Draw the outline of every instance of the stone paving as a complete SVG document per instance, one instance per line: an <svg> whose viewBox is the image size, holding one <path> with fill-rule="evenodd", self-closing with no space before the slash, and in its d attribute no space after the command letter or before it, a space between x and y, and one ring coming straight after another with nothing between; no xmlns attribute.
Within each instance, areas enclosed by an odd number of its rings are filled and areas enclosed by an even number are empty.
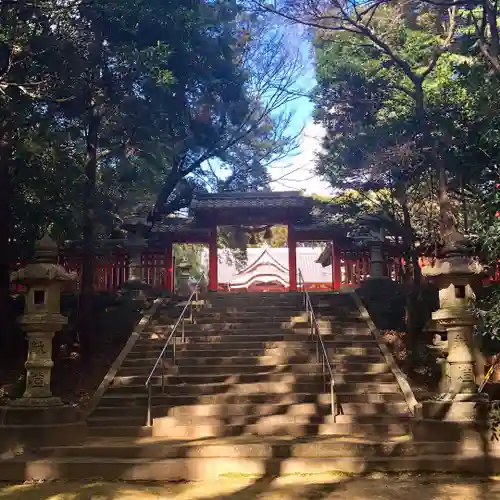
<svg viewBox="0 0 500 500"><path fill-rule="evenodd" d="M14 486L0 486L0 500L157 500L161 499L178 500L252 500L256 499L283 500L311 500L315 499L336 500L400 500L404 498L408 500L487 500L500 498L500 478L486 479L453 475L402 475L390 476L379 474L362 477L329 474L331 475L294 476L267 479L256 479L240 477L224 478L212 483L191 483L162 485L156 484L151 485L114 482L90 482L86 483L64 482L29 484Z"/></svg>

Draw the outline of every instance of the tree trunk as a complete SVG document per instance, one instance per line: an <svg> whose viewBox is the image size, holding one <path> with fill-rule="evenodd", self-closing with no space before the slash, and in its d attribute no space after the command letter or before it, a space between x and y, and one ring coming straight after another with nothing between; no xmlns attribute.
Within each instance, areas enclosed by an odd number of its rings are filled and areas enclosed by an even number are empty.
<svg viewBox="0 0 500 500"><path fill-rule="evenodd" d="M420 321L420 304L418 291L421 284L421 272L418 260L418 257L412 236L410 241L407 241L408 247L410 251L413 276L413 281L407 282L406 299L406 326L408 337L408 342L409 354L408 361L410 370L418 365L419 357ZM406 195L404 195L401 203L403 214L403 223L407 234L413 235L413 229L411 225L411 218Z"/></svg>
<svg viewBox="0 0 500 500"><path fill-rule="evenodd" d="M419 286L421 281L421 271L419 265L417 252L415 250L414 233L411 221L411 216L408 204L408 200L406 194L406 184L403 188L398 190L398 200L401 206L403 214L403 226L405 230L405 244L408 248L410 252L413 276L413 282L415 286Z"/></svg>
<svg viewBox="0 0 500 500"><path fill-rule="evenodd" d="M467 198L465 192L465 185L463 173L460 177L460 184L462 200L462 209L464 232L467 234L469 231L469 224L468 207Z"/></svg>
<svg viewBox="0 0 500 500"><path fill-rule="evenodd" d="M12 147L11 138L7 130L4 129L0 131L0 250L0 292L0 356L6 359L12 356L12 319L10 313L10 266L11 262L10 247L10 217L11 183L10 165L12 160Z"/></svg>
<svg viewBox="0 0 500 500"><path fill-rule="evenodd" d="M80 340L83 358L88 361L92 355L93 335L95 327L93 319L94 274L95 252L95 197L97 170L97 152L99 131L101 119L96 111L95 106L91 103L89 113L87 139L87 149L85 171L85 180L83 204L83 239L82 272L79 311L79 326Z"/></svg>
<svg viewBox="0 0 500 500"><path fill-rule="evenodd" d="M440 214L440 234L442 242L446 245L452 243L457 240L458 232L456 226L456 220L454 214L452 205L449 196L445 168L441 161L436 153L436 165L438 176L438 198Z"/></svg>
<svg viewBox="0 0 500 500"><path fill-rule="evenodd" d="M408 337L408 347L409 351L408 364L408 369L411 371L417 367L420 361L422 320L421 309L421 270L419 264L419 256L413 240L410 243L410 247L413 276L413 283L409 283L409 287L406 291L406 324ZM429 160L429 155L427 152L431 139L427 120L423 87L421 81L414 81L415 91L414 97L415 107L415 115L420 133L420 146L423 157ZM405 196L405 203L402 204L404 226L411 229L411 219L407 201Z"/></svg>

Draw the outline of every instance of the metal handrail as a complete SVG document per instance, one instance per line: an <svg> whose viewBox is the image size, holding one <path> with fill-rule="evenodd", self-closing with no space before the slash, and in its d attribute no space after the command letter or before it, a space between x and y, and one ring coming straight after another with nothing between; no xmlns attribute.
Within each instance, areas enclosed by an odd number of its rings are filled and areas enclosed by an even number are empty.
<svg viewBox="0 0 500 500"><path fill-rule="evenodd" d="M181 313L173 327L170 334L165 343L163 348L154 365L145 383L148 391L147 418L147 426L152 426L152 385L151 380L161 361L161 382L162 392L164 392L165 388L164 378L165 374L163 359L170 343L174 338L173 347L173 360L175 364L176 348L176 344L175 339L179 325L181 325L181 343L184 343L185 337L185 333L184 324L186 312L189 307L190 313L189 317L192 322L193 316L193 311L192 307L194 298L198 299L198 294L199 286L204 276L203 272L196 283L192 292Z"/></svg>
<svg viewBox="0 0 500 500"><path fill-rule="evenodd" d="M319 327L309 294L305 286L305 281L302 272L299 268L298 271L299 283L301 284L304 295L304 303L310 322L311 332L311 336L317 335L316 350L316 355L319 364L320 351L319 346L321 346L323 379L325 380L325 369L327 369L330 377L330 387L331 409L333 420L335 423L337 415L342 413L341 405L339 403L335 387L334 373L329 359L327 349L321 336Z"/></svg>

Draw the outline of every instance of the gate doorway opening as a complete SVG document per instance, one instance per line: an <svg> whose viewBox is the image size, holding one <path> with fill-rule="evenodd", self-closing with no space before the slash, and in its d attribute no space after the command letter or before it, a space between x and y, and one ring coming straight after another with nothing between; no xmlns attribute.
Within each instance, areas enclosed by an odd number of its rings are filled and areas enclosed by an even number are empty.
<svg viewBox="0 0 500 500"><path fill-rule="evenodd" d="M291 286L291 281L297 280L298 288L313 291L328 291L333 289L333 284L331 266L323 267L318 261L324 250L326 244L318 242L291 242L294 246L290 250L290 241L287 225L275 225L258 228L246 228L246 233L241 235L241 228L237 228L240 234L231 241L233 228L219 228L220 239L233 244L237 242L242 246L219 248L217 254L217 291L222 292L242 293L251 292L282 293L295 290ZM208 250L204 250L203 262L205 268L210 268L210 259Z"/></svg>

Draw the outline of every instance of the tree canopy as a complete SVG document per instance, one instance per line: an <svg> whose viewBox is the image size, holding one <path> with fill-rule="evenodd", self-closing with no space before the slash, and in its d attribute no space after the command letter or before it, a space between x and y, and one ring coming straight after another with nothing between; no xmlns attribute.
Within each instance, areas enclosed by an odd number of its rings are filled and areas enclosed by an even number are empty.
<svg viewBox="0 0 500 500"><path fill-rule="evenodd" d="M296 147L296 137L288 133L289 114L285 106L296 98L296 83L301 67L300 54L289 45L280 24L250 12L244 2L233 0L216 1L100 0L89 2L82 0L46 0L38 2L1 2L0 15L0 245L4 250L0 256L1 322L5 319L5 306L8 296L9 268L14 260L29 256L35 240L48 230L58 241L83 239L83 270L81 307L88 310L82 317L90 317L93 263L97 240L109 237L120 225L124 216L146 206L151 226L160 218L189 206L194 191L268 190L267 164L286 155Z"/></svg>
<svg viewBox="0 0 500 500"><path fill-rule="evenodd" d="M299 0L272 3L254 0L257 10L273 13L293 24L299 24L306 27L315 46L317 86L312 96L316 105L315 118L325 129L324 147L318 158L317 173L328 179L337 190L354 190L362 194L377 193L375 207L369 209L390 218L404 228L407 246L423 241L439 245L457 237L457 231L470 233L481 202L478 196L498 173L498 48L498 7L495 1L476 4L463 2L378 1L348 4L335 0L306 2Z"/></svg>

